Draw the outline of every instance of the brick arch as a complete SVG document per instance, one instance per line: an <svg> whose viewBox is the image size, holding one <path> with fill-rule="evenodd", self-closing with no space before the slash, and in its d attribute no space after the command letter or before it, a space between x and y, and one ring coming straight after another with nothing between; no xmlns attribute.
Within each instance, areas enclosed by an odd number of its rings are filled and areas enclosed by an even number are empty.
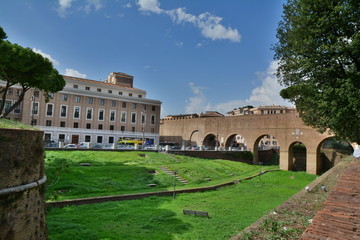
<svg viewBox="0 0 360 240"><path fill-rule="evenodd" d="M200 137L199 138L200 130L196 129L197 130L193 130L190 134L189 139L189 144L188 144L189 146L194 145L199 145L198 141ZM194 135L196 136L197 134L197 140L196 137L195 138Z"/></svg>
<svg viewBox="0 0 360 240"><path fill-rule="evenodd" d="M202 145L208 147L214 147L219 146L218 136L214 133L208 133L203 137L203 141Z"/></svg>
<svg viewBox="0 0 360 240"><path fill-rule="evenodd" d="M226 134L228 135L224 138L226 139L225 144L225 149L229 149L227 148L231 147L232 143L232 140L238 135L244 138L245 139L244 143L245 141L245 146L246 144L246 139L242 134L236 133L232 133L230 134Z"/></svg>

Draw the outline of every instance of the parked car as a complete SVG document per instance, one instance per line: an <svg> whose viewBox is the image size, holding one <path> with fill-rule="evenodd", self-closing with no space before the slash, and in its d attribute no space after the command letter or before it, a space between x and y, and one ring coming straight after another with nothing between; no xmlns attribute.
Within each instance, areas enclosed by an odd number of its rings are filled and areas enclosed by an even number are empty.
<svg viewBox="0 0 360 240"><path fill-rule="evenodd" d="M103 147L101 145L97 144L96 143L93 147L92 145L92 149L102 149Z"/></svg>
<svg viewBox="0 0 360 240"><path fill-rule="evenodd" d="M77 145L73 144L68 144L63 147L65 148L78 148Z"/></svg>

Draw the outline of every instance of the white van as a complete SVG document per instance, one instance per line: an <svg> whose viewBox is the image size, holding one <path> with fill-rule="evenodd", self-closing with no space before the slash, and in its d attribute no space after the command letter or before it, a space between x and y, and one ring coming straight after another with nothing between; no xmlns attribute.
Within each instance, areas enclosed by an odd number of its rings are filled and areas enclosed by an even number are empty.
<svg viewBox="0 0 360 240"><path fill-rule="evenodd" d="M81 142L78 146L78 148L90 148L90 142Z"/></svg>

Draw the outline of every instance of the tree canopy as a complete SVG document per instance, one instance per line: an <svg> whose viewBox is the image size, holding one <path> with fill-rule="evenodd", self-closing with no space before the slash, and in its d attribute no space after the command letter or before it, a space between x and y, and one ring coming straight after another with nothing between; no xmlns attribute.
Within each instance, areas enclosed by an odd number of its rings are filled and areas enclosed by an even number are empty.
<svg viewBox="0 0 360 240"><path fill-rule="evenodd" d="M278 41L273 47L275 58L279 64L277 75L280 83L286 87L280 93L283 98L288 99L294 103L300 115L306 124L315 128L322 132L328 129L339 137L360 143L360 0L329 0L325 1L303 0L288 0L284 7L282 19L278 25L277 34Z"/></svg>
<svg viewBox="0 0 360 240"><path fill-rule="evenodd" d="M20 104L23 100L26 92L31 88L35 88L41 90L46 97L50 93L61 91L65 85L65 82L63 78L53 66L50 60L33 51L29 48L25 48L17 44L14 44L6 40L6 34L0 26L0 80L4 81L5 85L0 91L2 103L5 103L7 93L9 88L14 85L18 85L22 87L22 91L17 100L8 110L4 111L5 104L0 104L0 117L4 118Z"/></svg>

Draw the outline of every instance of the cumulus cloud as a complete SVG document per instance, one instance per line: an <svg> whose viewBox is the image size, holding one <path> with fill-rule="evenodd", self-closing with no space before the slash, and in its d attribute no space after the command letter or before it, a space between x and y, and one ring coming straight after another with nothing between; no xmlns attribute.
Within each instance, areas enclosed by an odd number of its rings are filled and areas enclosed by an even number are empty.
<svg viewBox="0 0 360 240"><path fill-rule="evenodd" d="M102 3L102 0L87 0L85 5L83 6L81 6L77 9L85 11L86 13L90 13L93 10L97 11L103 7ZM58 4L59 6L57 9L57 11L60 17L65 17L68 13L69 9L73 6L71 5L77 0L58 0ZM80 1L81 3L83 2L81 1Z"/></svg>
<svg viewBox="0 0 360 240"><path fill-rule="evenodd" d="M52 56L48 54L39 49L33 48L32 47L32 51L39 54L48 59L52 62L54 66L56 66L60 65L58 61L51 57Z"/></svg>
<svg viewBox="0 0 360 240"><path fill-rule="evenodd" d="M203 92L204 88L200 86L195 86L195 83L190 83L190 87L194 95L187 100L187 104L185 108L186 113L198 113L206 111L217 111L226 114L226 112L230 111L236 108L248 105L258 106L271 105L283 105L290 106L291 104L282 99L279 93L282 88L274 74L278 65L276 61L272 61L265 72L257 72L256 74L261 82L260 86L253 89L250 96L245 99L236 99L228 102L220 103L213 105L209 103L204 93Z"/></svg>
<svg viewBox="0 0 360 240"><path fill-rule="evenodd" d="M66 68L64 76L65 75L74 77L85 78L86 78L87 75L79 72L79 71L72 69L70 69Z"/></svg>
<svg viewBox="0 0 360 240"><path fill-rule="evenodd" d="M68 9L71 7L72 3L75 0L58 0L59 6L57 10L59 15L62 17L65 17Z"/></svg>
<svg viewBox="0 0 360 240"><path fill-rule="evenodd" d="M187 13L185 8L181 8L166 10L160 8L160 4L158 0L139 0L138 2L139 10L144 13L167 14L172 20L172 21L178 24L187 23L193 24L195 27L199 28L203 36L212 40L229 40L233 42L240 42L241 36L238 30L230 27L226 27L221 24L222 18L211 14L207 12L201 14L197 16L190 13Z"/></svg>

